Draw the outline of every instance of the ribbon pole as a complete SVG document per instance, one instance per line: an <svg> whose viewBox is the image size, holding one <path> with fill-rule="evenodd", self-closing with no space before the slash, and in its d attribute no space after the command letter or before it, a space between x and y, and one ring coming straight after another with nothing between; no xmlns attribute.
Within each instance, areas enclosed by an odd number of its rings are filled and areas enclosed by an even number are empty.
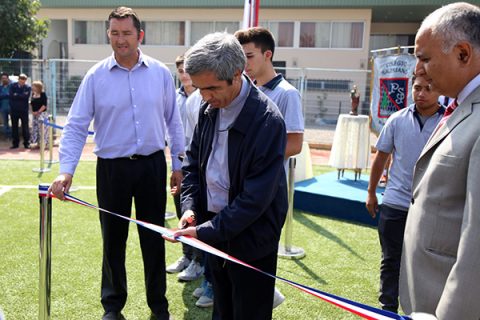
<svg viewBox="0 0 480 320"><path fill-rule="evenodd" d="M50 314L51 284L51 228L52 206L52 199L48 195L48 184L39 184L39 191L40 213L40 238L39 245L40 243L39 254L39 320L50 320Z"/></svg>
<svg viewBox="0 0 480 320"><path fill-rule="evenodd" d="M289 259L300 259L304 257L306 253L304 249L299 247L292 246L293 220L293 213L294 191L296 161L296 157L289 157L288 183L288 208L284 232L285 245L283 246L279 245L278 254L279 257Z"/></svg>
<svg viewBox="0 0 480 320"><path fill-rule="evenodd" d="M39 141L40 161L40 168L36 168L32 169L32 171L41 173L50 171L50 168L45 168L44 154L45 148L45 144L44 137L45 139L44 128L44 120L40 118L38 119L37 119L39 127L40 133Z"/></svg>

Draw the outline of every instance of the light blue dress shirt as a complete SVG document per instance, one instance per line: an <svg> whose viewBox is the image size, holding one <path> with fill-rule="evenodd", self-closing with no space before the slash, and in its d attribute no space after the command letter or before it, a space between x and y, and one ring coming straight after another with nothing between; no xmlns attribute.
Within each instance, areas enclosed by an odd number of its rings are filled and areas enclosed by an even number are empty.
<svg viewBox="0 0 480 320"><path fill-rule="evenodd" d="M95 143L94 153L101 158L110 159L130 156L134 154L148 155L165 148L165 139L170 147L172 159L172 170L180 170L181 163L177 156L183 153L185 140L179 111L176 107L176 94L172 75L166 66L159 61L145 55L139 50L139 59L136 65L130 70L120 66L116 61L113 54L90 69L84 78L78 90L69 112L61 140L59 152L60 156L60 172L73 174L80 158L88 133L90 122L94 119Z"/></svg>
<svg viewBox="0 0 480 320"><path fill-rule="evenodd" d="M251 87L248 81L242 76L242 86L239 95L232 101L230 105L224 108L220 108L217 117L215 124L216 128L212 143L212 150L207 163L206 174L208 211L217 213L227 206L230 186L230 182L228 160L228 134L230 129L241 112L250 92Z"/></svg>

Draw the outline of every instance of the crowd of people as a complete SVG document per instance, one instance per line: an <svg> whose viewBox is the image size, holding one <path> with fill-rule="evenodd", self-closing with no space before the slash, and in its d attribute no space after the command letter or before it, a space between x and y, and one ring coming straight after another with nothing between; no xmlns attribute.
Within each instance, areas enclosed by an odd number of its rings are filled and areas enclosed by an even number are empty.
<svg viewBox="0 0 480 320"><path fill-rule="evenodd" d="M60 143L60 173L49 190L60 200L69 191L88 132L89 123L94 120L97 163L97 198L100 207L129 217L134 203L137 219L163 226L166 201L167 170L164 148L170 147L172 169L169 182L179 221L174 237L185 235L196 238L271 274L276 274L278 244L287 209L286 160L301 151L304 130L300 94L273 68L274 38L267 29L259 27L238 31L233 35L219 32L206 35L175 61L181 87L176 91L172 76L164 64L144 54L139 47L144 35L139 18L131 8L118 7L109 14L107 32L113 54L92 67L83 79L70 110ZM379 301L383 309L397 313L400 307L415 318L420 313L427 313L439 319L480 319L480 306L475 303L480 289L480 278L476 267L480 262L478 229L480 201L477 196L480 169L480 8L466 3L454 3L434 11L422 23L415 41L416 69L412 79L414 104L392 115L381 132L372 168L366 206L372 216L381 215L378 230L382 252ZM170 319L166 290L166 273L178 273L178 280L189 281L204 277L203 284L193 292L199 307L213 307L212 319L272 319L272 311L285 297L275 289L275 281L257 272L183 245L182 256L170 266L166 267L164 239L152 231L138 227L144 268L147 303L151 311L150 319ZM104 309L103 320L124 319L122 313L127 297L125 258L128 222L99 212L103 243L101 302ZM378 204L376 190L389 155L393 161L382 205ZM37 117L43 112L41 86L37 86L31 98ZM440 94L454 98L454 102L446 109L437 103ZM29 95L22 88L13 90L17 98ZM15 119L21 119L21 113L16 109Z"/></svg>
<svg viewBox="0 0 480 320"><path fill-rule="evenodd" d="M0 101L0 111L2 116L3 134L7 139L12 141L11 149L18 149L20 142L19 124L21 124L23 144L24 148L29 149L32 147L39 147L40 139L40 122L48 118L47 107L47 97L44 91L44 87L42 81L36 81L32 82L31 87L27 82L28 78L26 74L22 73L17 76L18 81L12 82L8 73L3 72L1 76ZM46 126L44 128L44 138L45 146L48 142L48 134ZM30 109L32 116L32 125L30 129L29 113Z"/></svg>

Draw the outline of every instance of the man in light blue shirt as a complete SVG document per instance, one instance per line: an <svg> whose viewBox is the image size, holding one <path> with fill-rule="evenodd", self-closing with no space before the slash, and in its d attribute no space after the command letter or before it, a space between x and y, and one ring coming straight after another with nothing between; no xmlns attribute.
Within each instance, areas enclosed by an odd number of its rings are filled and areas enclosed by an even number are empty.
<svg viewBox="0 0 480 320"><path fill-rule="evenodd" d="M394 312L398 312L398 296L399 274L404 231L408 211L412 195L411 189L414 169L415 164L423 148L440 120L443 116L444 108L438 104L439 93L431 88L427 80L422 77L412 77L412 95L415 103L391 115L382 129L376 145L377 151L372 164L371 172L366 203L367 209L373 218L379 212L380 216L378 229L382 253L382 258L380 272L380 292L379 301L383 309ZM376 189L386 163L390 154L392 154L392 161L389 180L384 195L380 211L376 194Z"/></svg>
<svg viewBox="0 0 480 320"><path fill-rule="evenodd" d="M110 13L108 35L114 54L100 62L90 69L79 88L69 113L60 144L60 174L53 182L50 189L58 198L63 199L63 193L68 191L86 139L90 122L94 120L97 166L97 199L101 208L127 216L131 216L131 205L134 198L137 219L163 226L166 202L166 165L164 151L166 139L171 149L173 173L170 180L171 188L179 191L182 178L180 161L177 156L183 153L185 141L180 116L175 104L175 88L171 74L164 64L143 54L138 47L144 36L137 14L130 8L120 7ZM129 227L128 222L105 213L100 213L103 242L103 256L101 301L105 311L103 319L125 319L121 313L127 298L125 259L125 250ZM165 294L166 290L165 257L164 241L161 236L140 226L138 230L144 263L147 302L152 312L151 319L169 319L168 304Z"/></svg>

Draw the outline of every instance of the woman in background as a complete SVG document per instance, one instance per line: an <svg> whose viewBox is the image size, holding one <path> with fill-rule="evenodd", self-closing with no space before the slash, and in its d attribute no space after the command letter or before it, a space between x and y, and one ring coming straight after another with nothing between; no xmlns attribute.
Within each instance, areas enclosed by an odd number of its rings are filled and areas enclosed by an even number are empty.
<svg viewBox="0 0 480 320"><path fill-rule="evenodd" d="M33 119L32 123L32 127L31 144L35 144L39 148L40 130L40 126L39 121L42 121L49 116L46 111L47 109L47 97L43 89L43 83L40 81L34 81L32 84L32 91L31 102L30 102L32 110ZM46 126L44 126L44 136L45 146L48 142L48 130Z"/></svg>

